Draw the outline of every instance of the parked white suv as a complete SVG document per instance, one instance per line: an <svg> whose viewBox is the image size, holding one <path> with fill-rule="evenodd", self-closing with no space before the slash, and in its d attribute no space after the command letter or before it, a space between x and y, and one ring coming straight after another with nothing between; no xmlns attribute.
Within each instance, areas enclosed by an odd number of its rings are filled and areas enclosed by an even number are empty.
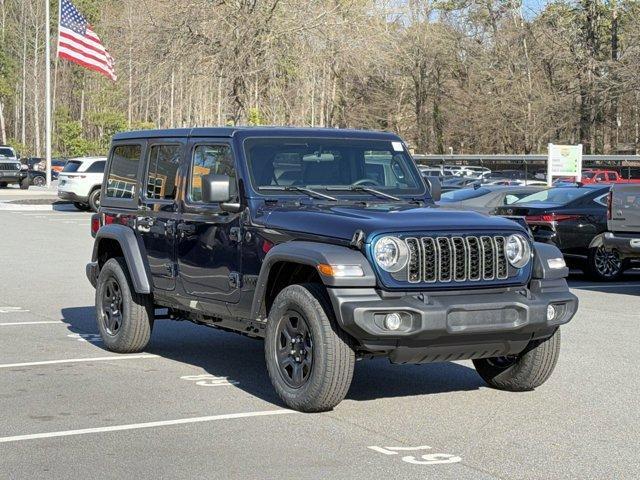
<svg viewBox="0 0 640 480"><path fill-rule="evenodd" d="M100 191L103 180L106 161L106 157L87 157L81 158L69 159L58 178L58 197L64 200L70 200L80 210L87 210L98 211L100 204Z"/></svg>

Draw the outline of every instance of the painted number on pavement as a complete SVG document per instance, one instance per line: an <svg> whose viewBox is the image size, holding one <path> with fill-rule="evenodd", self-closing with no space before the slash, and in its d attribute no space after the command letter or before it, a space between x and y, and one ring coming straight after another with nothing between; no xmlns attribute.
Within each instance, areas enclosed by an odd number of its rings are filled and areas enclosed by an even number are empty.
<svg viewBox="0 0 640 480"><path fill-rule="evenodd" d="M102 341L102 337L98 334L85 334L73 333L67 335L68 337L76 340L80 342L99 343L103 342Z"/></svg>
<svg viewBox="0 0 640 480"><path fill-rule="evenodd" d="M240 383L238 381L232 380L227 377L223 377L207 374L203 374L199 375L189 375L180 377L182 380L193 381L196 385L201 386L210 387L227 386L236 385Z"/></svg>
<svg viewBox="0 0 640 480"><path fill-rule="evenodd" d="M461 462L461 457L449 454L439 453L428 453L420 455L417 457L413 455L403 455L401 460L407 463L418 465L430 465L456 463ZM387 455L396 455L407 452L416 452L429 450L433 447L428 446L406 447L389 447L369 446L368 448L379 453Z"/></svg>

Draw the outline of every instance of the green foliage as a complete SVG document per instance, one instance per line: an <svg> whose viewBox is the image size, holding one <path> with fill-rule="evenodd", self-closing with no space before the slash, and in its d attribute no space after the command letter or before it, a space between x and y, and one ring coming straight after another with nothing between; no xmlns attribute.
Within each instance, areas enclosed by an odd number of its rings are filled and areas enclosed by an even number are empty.
<svg viewBox="0 0 640 480"><path fill-rule="evenodd" d="M55 123L56 129L55 142L59 148L56 153L64 157L75 157L84 156L92 153L96 153L96 145L83 137L83 128L81 122L72 119L69 110L63 107L55 111Z"/></svg>
<svg viewBox="0 0 640 480"><path fill-rule="evenodd" d="M263 125L264 120L260 111L258 108L253 107L248 110L247 119L247 121L248 125L255 126Z"/></svg>

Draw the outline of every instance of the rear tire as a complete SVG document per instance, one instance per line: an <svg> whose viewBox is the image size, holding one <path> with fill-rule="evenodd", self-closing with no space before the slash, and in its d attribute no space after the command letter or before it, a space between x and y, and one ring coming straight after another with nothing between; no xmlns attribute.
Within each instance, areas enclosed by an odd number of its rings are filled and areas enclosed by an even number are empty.
<svg viewBox="0 0 640 480"><path fill-rule="evenodd" d="M96 287L96 315L98 327L104 343L108 350L120 353L134 353L143 351L148 344L153 326L154 313L153 304L149 296L136 293L132 286L125 260L121 257L116 257L108 260L101 268Z"/></svg>
<svg viewBox="0 0 640 480"><path fill-rule="evenodd" d="M355 355L348 336L338 328L331 306L323 286L316 284L289 285L278 294L269 313L266 331L265 346L265 355L268 372L272 383L277 393L287 406L305 412L317 412L330 410L342 401L346 395L351 384L355 361Z"/></svg>
<svg viewBox="0 0 640 480"><path fill-rule="evenodd" d="M20 182L19 186L21 190L25 190L29 189L30 185L30 181L28 177L25 178L20 181Z"/></svg>
<svg viewBox="0 0 640 480"><path fill-rule="evenodd" d="M94 212L98 212L98 211L100 207L100 188L97 188L91 192L88 198L88 202L90 209Z"/></svg>
<svg viewBox="0 0 640 480"><path fill-rule="evenodd" d="M43 186L46 184L46 180L42 176L36 175L38 176L34 176L32 180L32 184L35 186Z"/></svg>
<svg viewBox="0 0 640 480"><path fill-rule="evenodd" d="M556 366L559 357L560 347L560 328L548 339L534 341L520 354L512 356L473 360L474 366L482 378L492 387L497 389L516 392L533 390L548 380Z"/></svg>
<svg viewBox="0 0 640 480"><path fill-rule="evenodd" d="M621 260L618 253L614 251L608 251L602 246L590 248L586 262L585 273L594 280L599 281L614 281L621 278L626 268L624 260Z"/></svg>
<svg viewBox="0 0 640 480"><path fill-rule="evenodd" d="M5 188L7 187L7 183L0 183L0 188Z"/></svg>

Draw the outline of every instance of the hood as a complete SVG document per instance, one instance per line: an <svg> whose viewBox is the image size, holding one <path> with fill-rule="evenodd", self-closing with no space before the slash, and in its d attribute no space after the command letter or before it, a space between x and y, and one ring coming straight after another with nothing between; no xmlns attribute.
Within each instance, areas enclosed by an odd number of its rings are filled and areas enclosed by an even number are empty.
<svg viewBox="0 0 640 480"><path fill-rule="evenodd" d="M468 211L443 210L436 207L420 207L406 204L392 203L333 205L329 204L283 205L266 206L262 213L260 222L267 228L285 230L321 236L350 240L358 229L363 230L367 237L373 234L387 232L452 232L502 230L521 230L520 226L511 220Z"/></svg>

